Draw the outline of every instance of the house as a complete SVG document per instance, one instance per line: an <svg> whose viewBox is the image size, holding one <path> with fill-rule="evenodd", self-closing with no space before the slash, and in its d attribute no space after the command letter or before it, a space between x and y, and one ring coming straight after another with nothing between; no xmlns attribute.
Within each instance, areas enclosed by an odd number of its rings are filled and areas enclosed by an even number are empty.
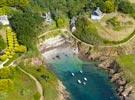
<svg viewBox="0 0 135 100"><path fill-rule="evenodd" d="M9 25L9 23L8 16L6 15L2 15L4 16L0 16L0 24L3 25Z"/></svg>
<svg viewBox="0 0 135 100"><path fill-rule="evenodd" d="M74 16L71 20L70 24L71 32L77 31L76 30L76 24L77 18L75 17Z"/></svg>
<svg viewBox="0 0 135 100"><path fill-rule="evenodd" d="M51 24L53 20L51 17L51 13L50 12L46 12L48 13L44 13L46 14L42 16L48 24Z"/></svg>
<svg viewBox="0 0 135 100"><path fill-rule="evenodd" d="M94 11L93 12L91 16L91 19L96 21L100 21L102 19L103 15L103 14L99 7L96 7L98 8Z"/></svg>

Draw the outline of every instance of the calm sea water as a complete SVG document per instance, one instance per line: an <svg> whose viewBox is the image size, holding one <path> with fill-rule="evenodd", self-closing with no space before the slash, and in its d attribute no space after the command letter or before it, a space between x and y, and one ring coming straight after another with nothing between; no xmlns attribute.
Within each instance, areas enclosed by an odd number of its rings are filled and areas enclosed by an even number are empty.
<svg viewBox="0 0 135 100"><path fill-rule="evenodd" d="M87 62L80 60L77 56L70 52L69 53L66 51L62 51L58 50L58 52L52 55L56 58L51 60L48 60L48 62L51 66L53 71L56 73L59 78L63 83L65 86L67 90L70 94L71 98L71 100L118 100L118 99L114 90L115 87L109 81L108 74L104 70L100 69L95 66L95 63L91 62ZM81 84L78 83L78 80L82 81L81 82ZM72 76L71 73L74 73L75 76ZM85 76L87 79L87 81L84 80ZM59 58L54 56L59 55ZM85 81L86 85L83 84ZM80 72L81 70L82 72L82 73Z"/></svg>

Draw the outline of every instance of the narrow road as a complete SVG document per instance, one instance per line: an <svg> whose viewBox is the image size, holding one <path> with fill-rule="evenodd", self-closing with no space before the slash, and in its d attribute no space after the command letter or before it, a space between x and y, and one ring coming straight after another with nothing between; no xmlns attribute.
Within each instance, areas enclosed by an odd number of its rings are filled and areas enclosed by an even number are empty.
<svg viewBox="0 0 135 100"><path fill-rule="evenodd" d="M18 67L21 71L27 75L32 79L35 81L37 88L37 89L40 94L40 99L38 100L45 100L43 94L43 90L42 86L38 80L32 75L22 69L23 68Z"/></svg>

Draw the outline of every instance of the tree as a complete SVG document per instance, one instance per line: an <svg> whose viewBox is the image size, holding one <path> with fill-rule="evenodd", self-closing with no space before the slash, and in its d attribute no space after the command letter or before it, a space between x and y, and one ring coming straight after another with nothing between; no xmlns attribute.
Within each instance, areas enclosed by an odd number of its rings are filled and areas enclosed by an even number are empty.
<svg viewBox="0 0 135 100"><path fill-rule="evenodd" d="M0 78L3 79L10 78L12 74L12 72L9 67L5 67L1 69L0 70Z"/></svg>
<svg viewBox="0 0 135 100"><path fill-rule="evenodd" d="M88 2L87 0L81 0L81 2L80 4L80 0L67 0L68 12L70 18L72 18L74 16L78 15L79 13L84 11L84 9L86 6Z"/></svg>
<svg viewBox="0 0 135 100"><path fill-rule="evenodd" d="M88 43L95 45L98 45L103 43L102 39L101 38L98 34L97 30L94 24L86 18L84 17L79 17L77 21L77 26L76 24L77 31L76 31L73 33L76 37L85 42Z"/></svg>
<svg viewBox="0 0 135 100"><path fill-rule="evenodd" d="M113 1L111 1L107 0L106 2L105 0L104 7L104 12L110 13L114 11L115 10L115 6Z"/></svg>
<svg viewBox="0 0 135 100"><path fill-rule="evenodd" d="M29 0L0 0L0 5L1 7L5 6L16 7L22 7L27 6L27 5L29 2Z"/></svg>
<svg viewBox="0 0 135 100"><path fill-rule="evenodd" d="M41 31L42 33L42 24L43 20L38 14L30 12L26 12L22 13L18 13L16 14L11 18L10 19L11 25L12 27L15 32L16 33L17 33L18 42L22 43L22 44L26 45L27 48L30 49L36 50L36 47L34 46L36 42L38 34L40 34Z"/></svg>
<svg viewBox="0 0 135 100"><path fill-rule="evenodd" d="M122 12L127 14L134 13L135 11L135 7L133 6L134 5L129 2L130 1L125 1L123 0L119 3L118 8L118 10Z"/></svg>

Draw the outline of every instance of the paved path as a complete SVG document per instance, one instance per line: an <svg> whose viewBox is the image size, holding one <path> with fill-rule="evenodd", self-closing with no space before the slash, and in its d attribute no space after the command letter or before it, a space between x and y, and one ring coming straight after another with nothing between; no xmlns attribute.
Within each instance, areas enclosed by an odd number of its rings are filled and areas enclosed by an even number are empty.
<svg viewBox="0 0 135 100"><path fill-rule="evenodd" d="M7 59L7 60L1 63L0 65L0 69L4 67L3 65L9 61L9 59Z"/></svg>
<svg viewBox="0 0 135 100"><path fill-rule="evenodd" d="M37 88L37 89L40 94L40 100L45 100L43 94L43 90L42 86L38 80L32 75L22 69L23 68L18 67L22 72L29 76L29 77L35 81Z"/></svg>

